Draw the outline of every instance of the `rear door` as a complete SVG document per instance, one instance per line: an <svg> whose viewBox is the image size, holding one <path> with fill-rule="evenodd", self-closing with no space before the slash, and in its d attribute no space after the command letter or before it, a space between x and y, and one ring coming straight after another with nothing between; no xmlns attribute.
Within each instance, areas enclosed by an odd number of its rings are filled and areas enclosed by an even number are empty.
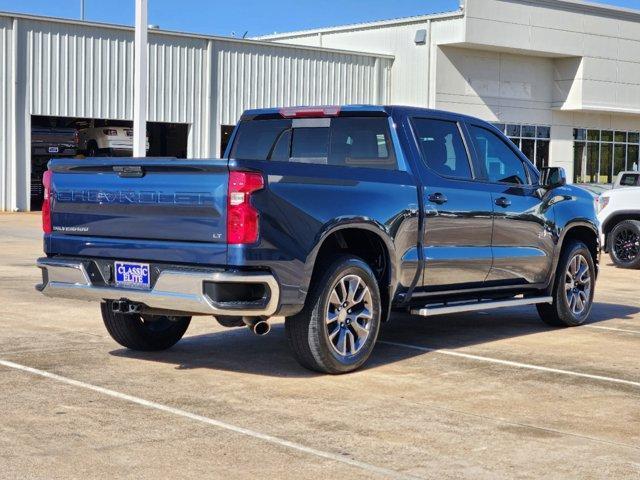
<svg viewBox="0 0 640 480"><path fill-rule="evenodd" d="M502 284L535 284L545 282L550 271L555 242L551 234L552 226L547 224L548 213L540 195L537 179L537 174L512 143L508 139L484 125L467 123L469 134L476 158L476 164L480 174L483 189L490 193L494 217L492 241L493 264L487 281Z"/></svg>
<svg viewBox="0 0 640 480"><path fill-rule="evenodd" d="M425 220L423 244L424 266L422 285L429 289L446 289L476 287L482 284L490 271L492 260L491 247L492 217L491 194L474 180L476 176L460 125L455 118L438 118L416 117L411 120L415 139L422 158L420 173L424 186L424 206Z"/></svg>
<svg viewBox="0 0 640 480"><path fill-rule="evenodd" d="M230 168L257 169L265 173L266 187L262 195L256 195L254 206L261 212L260 222L262 239L259 256L255 254L244 264L258 263L268 257L288 261L286 272L281 278L282 283L295 286L310 279L314 264L312 255L326 233L353 226L374 232L393 243L392 255L400 266L397 273L399 284L408 287L416 277L418 266L417 243L418 238L417 187L414 177L407 170L403 153L398 144L395 126L385 111L365 111L359 107L349 107L338 115L308 118L285 118L277 113L244 116L237 129L228 152ZM228 258L233 261L235 248L231 245ZM375 268L386 269L383 258ZM309 285L303 284L304 291Z"/></svg>

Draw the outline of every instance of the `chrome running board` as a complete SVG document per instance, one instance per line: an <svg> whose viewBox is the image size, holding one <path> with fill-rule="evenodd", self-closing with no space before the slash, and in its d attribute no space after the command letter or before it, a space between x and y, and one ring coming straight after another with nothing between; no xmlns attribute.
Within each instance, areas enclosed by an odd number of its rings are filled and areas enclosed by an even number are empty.
<svg viewBox="0 0 640 480"><path fill-rule="evenodd" d="M552 303L554 299L550 296L545 297L537 297L517 298L506 300L490 301L492 300L478 301L463 301L429 305L411 310L411 314L425 317L446 314L476 311L508 307L547 303Z"/></svg>

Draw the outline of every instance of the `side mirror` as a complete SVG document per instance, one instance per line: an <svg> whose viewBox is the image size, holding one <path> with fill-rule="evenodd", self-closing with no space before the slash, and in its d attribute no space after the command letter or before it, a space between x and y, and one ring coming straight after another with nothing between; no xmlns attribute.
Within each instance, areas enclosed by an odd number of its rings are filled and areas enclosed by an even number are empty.
<svg viewBox="0 0 640 480"><path fill-rule="evenodd" d="M540 182L540 186L546 189L551 189L563 186L567 184L566 173L563 167L546 167L541 169L541 175Z"/></svg>

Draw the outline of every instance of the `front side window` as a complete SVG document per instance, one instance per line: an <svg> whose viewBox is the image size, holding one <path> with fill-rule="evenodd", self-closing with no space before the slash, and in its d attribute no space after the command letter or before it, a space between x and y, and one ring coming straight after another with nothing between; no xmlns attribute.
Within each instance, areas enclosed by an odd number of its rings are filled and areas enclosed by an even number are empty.
<svg viewBox="0 0 640 480"><path fill-rule="evenodd" d="M522 184L529 184L526 172L526 168L523 162L507 144L504 140L494 133L484 128L473 125L469 125L471 135L480 163L484 165L486 170L489 181L499 183Z"/></svg>
<svg viewBox="0 0 640 480"><path fill-rule="evenodd" d="M472 174L467 154L459 128L455 122L432 119L416 118L413 122L416 137L424 160L430 169L443 176L464 179L472 179Z"/></svg>

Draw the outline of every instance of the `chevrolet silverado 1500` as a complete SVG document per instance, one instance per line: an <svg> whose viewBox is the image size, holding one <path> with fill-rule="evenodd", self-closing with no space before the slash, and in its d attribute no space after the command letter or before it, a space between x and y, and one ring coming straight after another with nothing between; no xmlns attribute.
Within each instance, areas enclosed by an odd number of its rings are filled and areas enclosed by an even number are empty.
<svg viewBox="0 0 640 480"><path fill-rule="evenodd" d="M347 106L264 109L244 112L223 159L206 160L89 158L52 160L45 178L46 194L43 215L45 257L38 260L44 279L37 288L47 296L99 301L106 329L117 342L133 350L166 350L182 338L193 316L213 316L225 327L249 326L256 334L268 333L270 317L285 317L285 330L296 358L307 368L330 373L348 372L361 366L372 352L381 325L395 308L423 316L533 304L544 321L555 326L575 326L586 322L592 306L599 254L598 224L592 195L566 183L562 168L550 168L541 172L498 130L481 120L452 113L407 107Z"/></svg>

